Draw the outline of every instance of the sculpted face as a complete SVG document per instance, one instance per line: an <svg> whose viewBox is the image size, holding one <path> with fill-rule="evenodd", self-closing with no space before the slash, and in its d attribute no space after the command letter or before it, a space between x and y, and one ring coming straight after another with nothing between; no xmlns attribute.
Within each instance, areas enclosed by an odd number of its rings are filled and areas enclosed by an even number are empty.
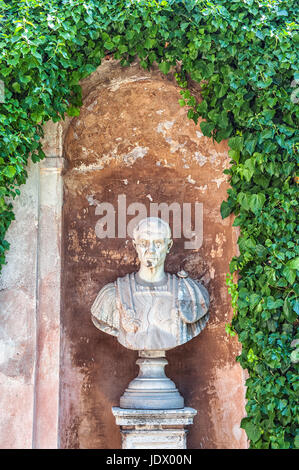
<svg viewBox="0 0 299 470"><path fill-rule="evenodd" d="M164 265L165 259L173 243L170 237L170 230L166 223L162 224L160 219L149 218L142 220L134 234L134 238L133 243L137 252L141 265L148 268L155 268Z"/></svg>

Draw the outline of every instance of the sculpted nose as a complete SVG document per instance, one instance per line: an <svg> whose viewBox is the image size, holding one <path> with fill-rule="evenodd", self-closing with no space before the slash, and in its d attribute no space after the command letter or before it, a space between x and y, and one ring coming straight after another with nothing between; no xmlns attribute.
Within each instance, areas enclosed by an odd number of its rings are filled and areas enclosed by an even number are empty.
<svg viewBox="0 0 299 470"><path fill-rule="evenodd" d="M154 243L150 243L149 247L148 248L148 252L151 253L155 253L155 247Z"/></svg>

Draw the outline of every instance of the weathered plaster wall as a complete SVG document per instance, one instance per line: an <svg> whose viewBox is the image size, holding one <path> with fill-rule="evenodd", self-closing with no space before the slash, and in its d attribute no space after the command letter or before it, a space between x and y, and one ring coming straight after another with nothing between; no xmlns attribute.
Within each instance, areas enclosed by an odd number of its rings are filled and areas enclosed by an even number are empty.
<svg viewBox="0 0 299 470"><path fill-rule="evenodd" d="M0 423L0 448L31 448L34 416L34 395L35 373L36 339L36 311L37 293L36 289L37 269L38 184L39 172L38 166L31 164L28 169L28 181L22 188L22 196L14 202L16 220L12 222L6 238L10 244L10 249L7 255L7 263L3 268L0 283Z"/></svg>
<svg viewBox="0 0 299 470"><path fill-rule="evenodd" d="M188 438L189 448L246 448L246 437L239 424L244 414L244 385L242 369L234 360L240 349L237 341L228 337L224 329L232 314L225 279L230 259L236 252L236 234L231 226L232 219L221 220L219 208L229 186L222 170L229 165L226 143L217 144L202 135L199 127L187 119L185 110L178 105L179 91L172 81L155 72L151 74L145 72L136 64L129 69L121 70L116 62L104 65L84 83L85 101L79 117L72 120L70 125L64 132L64 154L68 163L64 179L63 266L61 377L60 406L60 447L99 448L120 448L120 437L110 406L118 405L120 396L131 379L137 374L136 353L125 349L112 337L96 330L90 319L90 307L97 293L104 284L138 267L136 256L129 239L100 239L96 237L95 228L99 216L94 213L99 202L111 202L117 210L117 195L126 194L128 206L131 202L141 202L148 207L150 202L203 202L204 228L203 246L196 250L184 250L183 239L177 239L167 260L166 271L175 272L183 268L206 285L211 295L211 320L203 333L192 341L169 352L167 372L184 396L186 405L196 408L198 412Z"/></svg>

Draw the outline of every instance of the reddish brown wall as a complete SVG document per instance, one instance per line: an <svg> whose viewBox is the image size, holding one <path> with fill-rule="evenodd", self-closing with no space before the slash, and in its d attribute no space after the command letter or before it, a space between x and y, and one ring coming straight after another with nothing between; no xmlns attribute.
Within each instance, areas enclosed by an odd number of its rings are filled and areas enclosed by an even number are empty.
<svg viewBox="0 0 299 470"><path fill-rule="evenodd" d="M222 200L226 198L227 183L222 171L229 163L226 143L217 144L202 136L199 127L187 119L185 110L178 105L179 91L172 82L162 79L156 74L152 78L135 67L134 74L120 71L112 80L90 90L79 117L72 121L65 138L65 155L69 163L64 179L63 241L62 343L61 364L60 419L60 446L70 448L117 448L121 446L119 430L115 423L110 407L119 405L119 398L130 381L138 372L135 362L137 354L120 346L116 339L97 330L90 320L90 309L96 295L103 285L138 267L135 252L129 239L100 239L96 237L95 226L99 216L95 215L96 202L112 202L117 209L117 194L126 194L128 203L141 202L147 205L151 202L202 202L204 218L203 245L199 250L184 250L184 239L176 240L167 260L166 269L171 273L184 269L205 284L211 296L210 319L208 326L199 336L187 344L168 352L169 365L166 372L175 382L185 400L185 404L199 410L188 436L188 448L246 448L246 437L238 425L244 414L244 390L242 370L234 360L240 349L237 341L228 337L224 329L231 316L230 300L224 283L230 260L236 251L236 235L231 226L232 219L221 220L219 209Z"/></svg>

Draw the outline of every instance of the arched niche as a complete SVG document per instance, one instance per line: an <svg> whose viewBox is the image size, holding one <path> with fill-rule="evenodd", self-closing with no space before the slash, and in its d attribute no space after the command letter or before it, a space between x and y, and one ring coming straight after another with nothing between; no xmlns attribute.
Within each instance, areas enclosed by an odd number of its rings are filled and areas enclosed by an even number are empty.
<svg viewBox="0 0 299 470"><path fill-rule="evenodd" d="M220 219L220 204L225 197L228 186L223 170L229 166L227 142L214 143L200 133L200 127L187 118L186 109L179 106L179 89L174 82L156 71L146 72L136 64L126 69L121 68L117 61L108 61L83 83L84 103L78 117L72 119L63 129L63 153L67 163L64 175L64 192L62 234L62 278L59 435L61 448L121 448L120 434L111 411L111 406L118 406L120 397L128 383L137 373L135 362L137 354L122 347L115 338L97 330L90 320L90 309L97 293L103 285L130 271L137 270L137 259L129 237L99 238L96 234L96 224L100 217L95 211L100 203L107 202L114 206L118 217L118 195L126 195L126 209L131 203L140 202L150 209L150 203L190 203L193 209L196 202L203 205L203 241L200 247L186 250L184 238L177 238L167 259L166 270L173 273L183 269L202 282L208 289L211 297L210 320L205 330L189 343L168 352L167 375L174 380L185 400L185 404L199 410L188 436L188 448L246 448L246 436L239 426L244 413L244 388L243 373L235 358L240 351L238 341L225 335L225 324L231 320L232 311L225 283L225 278L231 258L236 254L236 233L232 225L232 218Z"/></svg>

